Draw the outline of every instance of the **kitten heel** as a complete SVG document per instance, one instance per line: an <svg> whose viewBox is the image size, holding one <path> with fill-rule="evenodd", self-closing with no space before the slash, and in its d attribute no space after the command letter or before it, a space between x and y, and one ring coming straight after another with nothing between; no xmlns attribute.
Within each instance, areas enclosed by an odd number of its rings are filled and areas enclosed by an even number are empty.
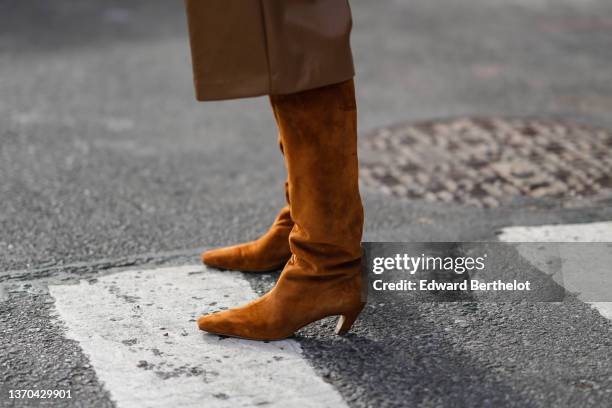
<svg viewBox="0 0 612 408"><path fill-rule="evenodd" d="M353 312L340 315L335 330L335 334L340 335L346 334L351 328L354 323L362 310L365 304L362 304L358 309Z"/></svg>

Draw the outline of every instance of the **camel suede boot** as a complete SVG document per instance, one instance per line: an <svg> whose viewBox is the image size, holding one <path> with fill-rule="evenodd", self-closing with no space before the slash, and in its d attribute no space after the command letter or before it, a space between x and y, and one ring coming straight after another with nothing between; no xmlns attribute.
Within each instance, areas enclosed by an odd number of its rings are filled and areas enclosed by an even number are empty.
<svg viewBox="0 0 612 408"><path fill-rule="evenodd" d="M294 224L289 237L289 243L292 254L274 288L264 296L242 307L201 317L198 321L199 328L210 333L259 340L274 340L286 338L305 325L328 316L340 316L336 332L340 334L349 330L365 304L365 298L362 294L361 261L361 240L363 224L363 212L358 183L357 132L354 85L352 80L342 83L290 95L270 96L284 148L289 178L289 194L292 217Z"/></svg>
<svg viewBox="0 0 612 408"><path fill-rule="evenodd" d="M272 225L266 233L256 240L247 243L206 251L201 254L201 260L206 265L221 269L248 272L266 272L281 269L287 262L291 255L289 244L289 235L294 224L290 212L290 206L286 206L280 211ZM289 204L288 182L285 182L285 195ZM280 151L284 154L283 141L279 140Z"/></svg>

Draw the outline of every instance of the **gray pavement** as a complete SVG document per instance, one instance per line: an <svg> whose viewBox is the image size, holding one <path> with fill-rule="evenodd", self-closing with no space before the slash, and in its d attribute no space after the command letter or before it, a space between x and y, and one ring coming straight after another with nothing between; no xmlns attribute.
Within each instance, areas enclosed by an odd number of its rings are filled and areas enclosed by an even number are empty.
<svg viewBox="0 0 612 408"><path fill-rule="evenodd" d="M93 278L127 266L193 263L200 249L252 239L267 227L282 204L284 172L271 113L266 98L203 104L194 102L182 4L164 1L23 2L3 0L0 4L0 333L0 406L22 406L5 398L8 388L72 388L77 397L66 403L75 406L110 406L114 404L79 345L65 336L64 328L56 321L47 285ZM361 130L365 133L394 123L465 115L558 118L612 129L612 48L612 4L604 0L538 0L394 1L378 2L352 1L355 20L354 37ZM314 369L340 392L350 406L608 406L612 390L611 323L581 301L558 304L422 304L399 298L373 300L351 336L331 338L328 321L305 328L297 338ZM586 222L612 219L611 198L586 199L568 209L555 200L487 209L444 203L397 200L364 187L367 220L366 241L496 240L496 231L505 226ZM275 275L247 277L260 293L271 285Z"/></svg>

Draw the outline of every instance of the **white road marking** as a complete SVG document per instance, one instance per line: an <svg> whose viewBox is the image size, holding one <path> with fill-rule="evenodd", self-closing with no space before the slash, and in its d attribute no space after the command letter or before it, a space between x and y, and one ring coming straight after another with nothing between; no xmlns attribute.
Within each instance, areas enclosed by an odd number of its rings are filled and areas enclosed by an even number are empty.
<svg viewBox="0 0 612 408"><path fill-rule="evenodd" d="M198 265L127 271L102 277L92 284L82 280L78 285L49 286L60 318L66 324L68 337L78 341L119 408L140 407L247 407L255 406L346 407L342 397L332 386L321 379L303 357L299 344L293 340L266 343L226 338L205 334L197 329L195 321L200 314L245 303L257 297L246 280L238 273L214 271Z"/></svg>
<svg viewBox="0 0 612 408"><path fill-rule="evenodd" d="M601 222L581 224L546 225L538 226L516 226L504 228L500 236L500 240L507 242L612 242L612 221L607 222Z"/></svg>
<svg viewBox="0 0 612 408"><path fill-rule="evenodd" d="M579 293L578 297L593 306L605 317L612 320L612 302L589 301L595 299L605 299L612 295L612 273L610 259L612 244L603 244L595 246L583 246L577 247L563 246L564 252L561 257L563 261L562 274L556 276L568 291ZM597 222L595 223L533 226L516 226L503 229L498 239L505 242L575 242L612 243L612 222ZM532 247L526 246L518 249L522 255L543 271L547 272L545 262L542 262L542 254L535 254Z"/></svg>

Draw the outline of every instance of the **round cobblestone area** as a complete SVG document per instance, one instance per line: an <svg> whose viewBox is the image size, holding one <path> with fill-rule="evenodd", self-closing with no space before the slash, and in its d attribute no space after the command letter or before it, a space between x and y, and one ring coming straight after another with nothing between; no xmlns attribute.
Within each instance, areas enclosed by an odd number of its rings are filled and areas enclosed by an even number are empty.
<svg viewBox="0 0 612 408"><path fill-rule="evenodd" d="M397 197L459 203L481 207L496 207L520 197L542 198L549 197L565 200L575 200L612 193L612 132L583 125L531 119L478 118L458 118L400 125L380 129L363 137L363 146L369 153L362 162L361 176L365 184Z"/></svg>

